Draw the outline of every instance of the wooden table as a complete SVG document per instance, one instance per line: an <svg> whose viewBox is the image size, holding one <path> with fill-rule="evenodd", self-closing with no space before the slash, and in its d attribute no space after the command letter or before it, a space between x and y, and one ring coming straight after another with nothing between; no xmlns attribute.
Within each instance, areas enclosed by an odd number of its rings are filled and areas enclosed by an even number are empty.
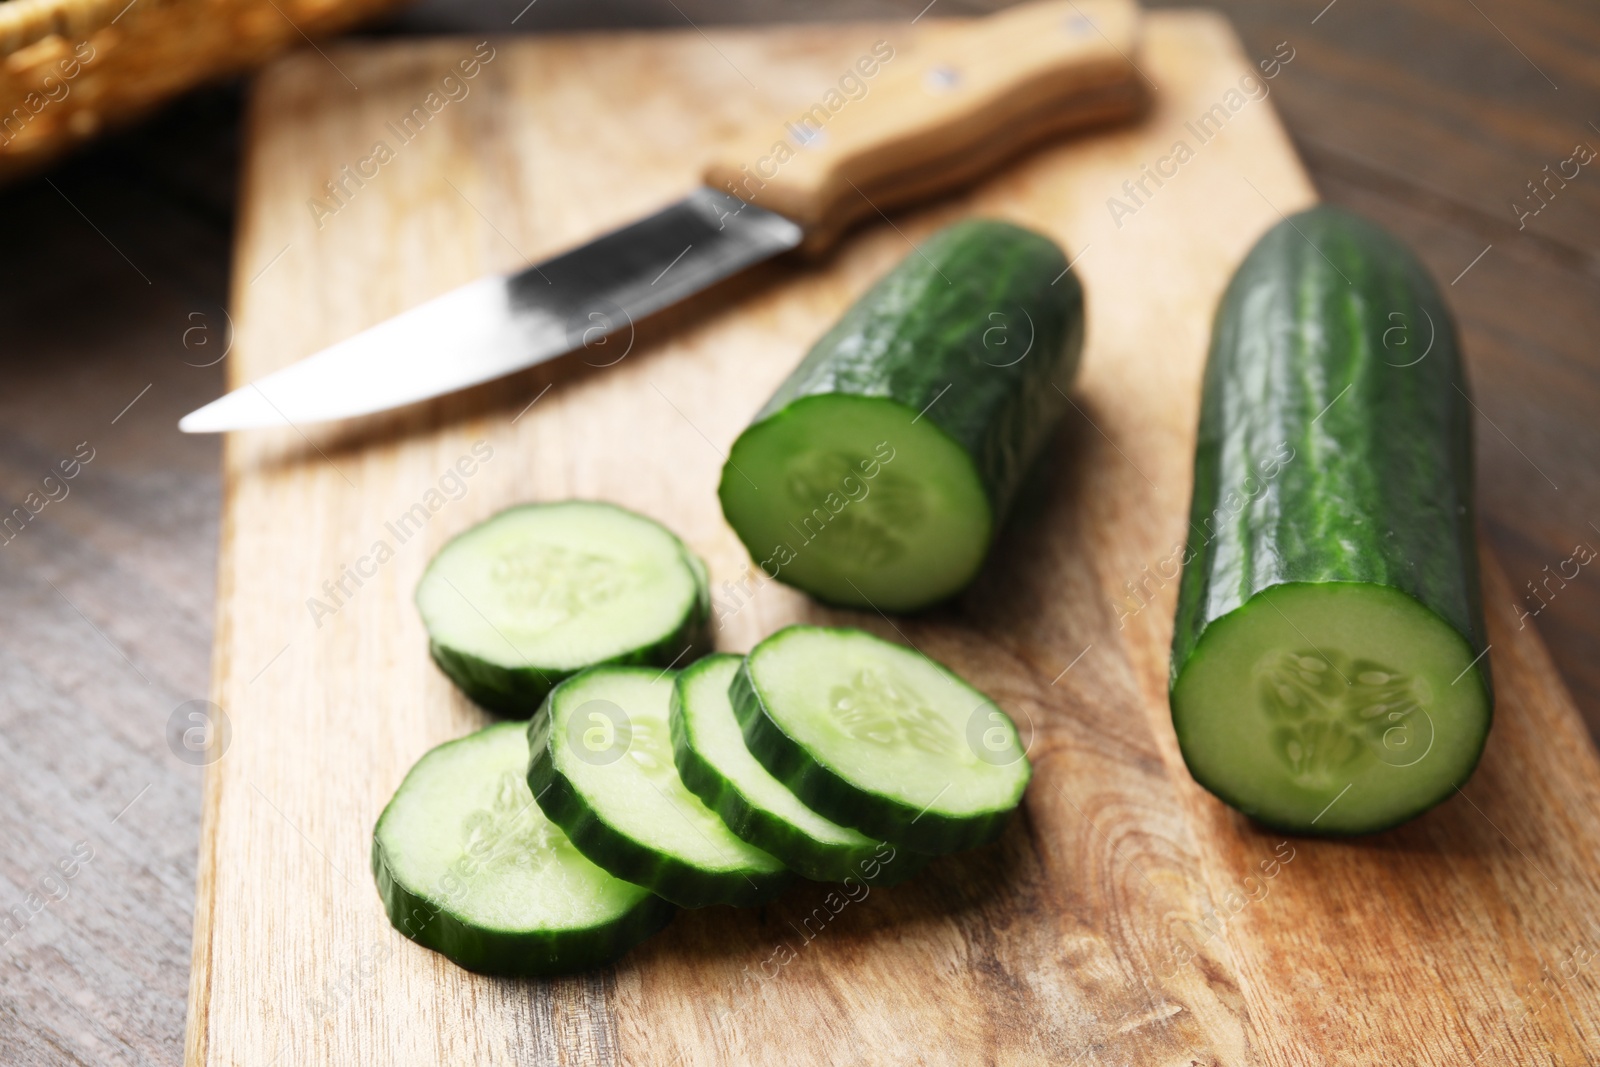
<svg viewBox="0 0 1600 1067"><path fill-rule="evenodd" d="M184 703L206 695L218 512L217 442L179 437L176 417L220 390L238 95L234 89L209 90L42 179L0 193L6 388L0 390L0 501L17 507L63 459L78 474L3 547L0 586L0 910L48 901L14 934L0 926L0 1047L8 1064L176 1063L181 1054L189 956L200 769L183 763L168 738L188 725ZM1545 179L1580 141L1599 147L1596 54L1600 17L1571 3L1226 3L1252 55L1294 49L1288 68L1271 83L1278 108L1326 199L1366 212L1412 244L1449 288L1475 378L1483 526L1516 586L1541 582L1584 544L1600 547L1600 179L1586 169L1564 186L1551 178L1543 206L1520 221L1510 204L1537 207L1525 183ZM512 30L757 20L800 16L770 1L542 0L509 26L524 4L423 5L390 33L453 23ZM1595 734L1600 735L1600 580L1583 569L1527 625L1538 626ZM867 4L834 1L805 7L806 17L912 17L923 1ZM940 3L941 15L981 10L984 4Z"/></svg>

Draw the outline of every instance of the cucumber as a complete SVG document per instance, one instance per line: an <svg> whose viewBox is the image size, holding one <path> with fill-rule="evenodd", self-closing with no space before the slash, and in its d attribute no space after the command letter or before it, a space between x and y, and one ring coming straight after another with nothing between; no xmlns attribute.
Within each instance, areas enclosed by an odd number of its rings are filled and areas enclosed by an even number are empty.
<svg viewBox="0 0 1600 1067"><path fill-rule="evenodd" d="M835 823L805 806L752 756L746 745L729 696L729 686L744 660L740 655L710 655L679 673L672 696L670 725L676 766L685 785L739 837L781 860L792 870L811 880L842 882L849 878L884 885L901 881L923 867L931 859L887 844Z"/></svg>
<svg viewBox="0 0 1600 1067"><path fill-rule="evenodd" d="M957 593L974 578L1023 475L1067 407L1065 392L1076 370L1083 339L1083 294L1059 247L1046 236L1003 222L972 219L941 230L876 284L816 344L733 444L718 490L725 517L766 574L833 604L904 611L922 607Z"/></svg>
<svg viewBox="0 0 1600 1067"><path fill-rule="evenodd" d="M611 504L583 500L512 507L453 538L431 561L414 595L436 664L472 699L494 712L528 718L554 684L585 668L604 663L670 664L706 643L710 595L704 565L676 536L651 520Z"/></svg>
<svg viewBox="0 0 1600 1067"><path fill-rule="evenodd" d="M794 625L781 630L756 645L731 682L730 695L748 749L765 768L805 804L827 818L912 851L938 855L978 845L997 837L1027 784L1032 771L1013 723L989 698L928 657L860 630Z"/></svg>
<svg viewBox="0 0 1600 1067"><path fill-rule="evenodd" d="M761 903L783 889L791 879L782 862L738 837L684 785L676 771L670 736L669 709L675 678L673 672L634 667L605 666L588 670L554 687L529 727L531 758L527 773L529 787L546 815L564 830L581 853L616 877L641 885L683 907Z"/></svg>
<svg viewBox="0 0 1600 1067"><path fill-rule="evenodd" d="M1493 703L1474 542L1470 410L1452 317L1424 268L1401 244L1369 223L1334 208L1316 206L1270 229L1240 265L1218 308L1204 381L1188 542L1185 548L1172 653L1171 710L1182 753L1197 782L1261 823L1296 832L1348 834L1380 830L1408 820L1449 796L1473 773L1489 731Z"/></svg>
<svg viewBox="0 0 1600 1067"><path fill-rule="evenodd" d="M528 756L526 732L522 723L502 723L432 749L411 769L378 820L373 836L372 865L380 895L392 924L406 936L475 972L508 975L547 975L571 973L608 964L669 922L676 909L647 890L613 877L583 857L535 804L524 777Z"/></svg>

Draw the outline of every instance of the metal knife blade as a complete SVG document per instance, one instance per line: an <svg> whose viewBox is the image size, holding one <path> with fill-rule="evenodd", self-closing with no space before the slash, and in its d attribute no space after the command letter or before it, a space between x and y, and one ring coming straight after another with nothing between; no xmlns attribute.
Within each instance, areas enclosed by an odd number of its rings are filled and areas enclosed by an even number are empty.
<svg viewBox="0 0 1600 1067"><path fill-rule="evenodd" d="M785 217L704 186L665 209L514 274L483 278L451 291L228 394L185 416L178 425L183 432L202 433L307 423L368 414L437 396L506 375L590 344L755 263L799 246L803 230Z"/></svg>

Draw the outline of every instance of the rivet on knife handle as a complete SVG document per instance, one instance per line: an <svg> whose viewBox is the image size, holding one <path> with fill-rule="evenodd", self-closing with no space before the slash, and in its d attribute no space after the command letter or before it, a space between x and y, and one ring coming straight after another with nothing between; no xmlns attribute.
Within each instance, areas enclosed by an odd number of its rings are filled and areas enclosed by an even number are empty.
<svg viewBox="0 0 1600 1067"><path fill-rule="evenodd" d="M979 20L917 26L914 43L885 40L873 55L879 69L875 78L858 78L867 91L855 100L834 92L803 115L748 134L706 167L705 183L792 219L804 228L807 251L825 250L851 224L878 211L954 189L992 171L1007 158L1051 136L1076 128L1129 117L1141 110L1146 96L1134 57L1138 47L1140 11L1130 0L1046 0L1018 6Z"/></svg>

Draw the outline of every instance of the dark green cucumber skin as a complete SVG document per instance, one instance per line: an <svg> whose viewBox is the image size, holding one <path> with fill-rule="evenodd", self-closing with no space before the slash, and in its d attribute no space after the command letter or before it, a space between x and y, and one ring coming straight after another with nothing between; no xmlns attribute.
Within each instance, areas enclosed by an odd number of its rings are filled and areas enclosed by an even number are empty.
<svg viewBox="0 0 1600 1067"><path fill-rule="evenodd" d="M463 921L444 906L408 889L393 876L382 846L375 836L370 859L378 890L392 925L412 941L439 952L464 969L491 976L546 977L574 974L606 966L670 923L677 909L659 896L646 896L623 919L603 927L557 931L487 932Z"/></svg>
<svg viewBox="0 0 1600 1067"><path fill-rule="evenodd" d="M892 399L937 426L968 453L983 484L998 527L1025 472L1068 406L1064 393L1077 370L1084 336L1083 290L1059 246L1044 235L998 220L977 219L959 222L936 233L871 288L812 348L752 421L752 426L809 397L838 394ZM1031 335L1026 357L1017 359Z"/></svg>
<svg viewBox="0 0 1600 1067"><path fill-rule="evenodd" d="M790 871L709 873L648 846L623 833L596 816L555 763L550 742L551 698L547 699L529 725L530 761L527 782L543 814L562 829L582 855L615 877L639 885L683 908L697 908L720 904L745 906L763 903L781 893L793 880Z"/></svg>
<svg viewBox="0 0 1600 1067"><path fill-rule="evenodd" d="M430 640L429 651L436 665L471 699L485 709L507 718L529 718L557 684L592 666L649 666L666 668L670 664L694 659L710 647L709 617L709 594L705 592L677 631L663 639L623 655L572 670L556 670L531 667L508 668L459 651Z"/></svg>
<svg viewBox="0 0 1600 1067"><path fill-rule="evenodd" d="M452 648L430 638L429 652L436 665L463 693L485 709L507 718L530 718L554 686L586 668L601 665L666 667L677 661L692 661L711 648L710 620L711 610L708 574L704 561L679 541L685 559L696 577L697 601L678 630L659 641L605 661L567 670L533 667L510 668Z"/></svg>
<svg viewBox="0 0 1600 1067"><path fill-rule="evenodd" d="M768 715L763 700L750 677L748 661L739 669L730 687L730 696L749 750L765 768L810 808L834 821L915 853L934 856L956 852L993 841L1001 835L1013 808L958 819L930 810L925 812L885 796L863 791L811 756Z"/></svg>
<svg viewBox="0 0 1600 1067"><path fill-rule="evenodd" d="M670 722L675 764L686 787L721 818L736 836L783 861L792 870L809 880L840 883L850 878L880 886L897 884L924 868L933 858L877 842L852 850L823 846L777 817L749 803L738 787L690 747L680 697L681 687L674 692ZM718 657L712 655L685 669L684 675L700 666L713 664ZM881 849L890 848L890 855L884 858Z"/></svg>
<svg viewBox="0 0 1600 1067"><path fill-rule="evenodd" d="M1318 205L1276 225L1259 240L1235 273L1218 307L1204 380L1195 462L1195 479L1173 642L1170 683L1174 689L1210 625L1277 584L1356 582L1392 587L1415 599L1454 629L1475 658L1486 648L1473 515L1473 465L1470 400L1452 316L1425 268L1402 244L1367 221L1336 208ZM1492 710L1493 695L1487 656L1469 670ZM1262 465L1285 441L1296 453L1269 479ZM1234 515L1229 493L1245 500ZM1420 812L1397 813L1396 825ZM1476 757L1459 778L1470 778ZM1252 815L1270 824L1270 812ZM1201 782L1232 804L1212 783Z"/></svg>
<svg viewBox="0 0 1600 1067"><path fill-rule="evenodd" d="M562 679L562 675L529 668L511 669L453 649L430 638L429 653L436 665L465 695L485 709L508 718L529 717L551 687Z"/></svg>

